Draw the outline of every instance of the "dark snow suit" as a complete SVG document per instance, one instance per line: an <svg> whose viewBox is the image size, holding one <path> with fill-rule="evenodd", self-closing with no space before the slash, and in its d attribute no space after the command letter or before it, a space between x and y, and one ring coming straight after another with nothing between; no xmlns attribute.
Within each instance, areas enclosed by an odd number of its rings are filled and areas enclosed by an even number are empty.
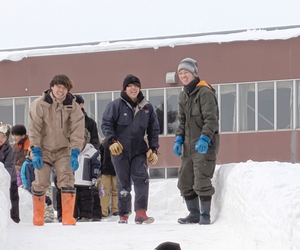
<svg viewBox="0 0 300 250"><path fill-rule="evenodd" d="M158 148L159 124L152 105L143 98L134 109L124 98L120 98L111 102L104 111L102 125L101 127L104 135L109 140L113 138L118 140L123 146L123 150L121 154L117 156L112 155L111 158L116 171L118 194L118 206L120 216L131 214L131 179L134 183L135 197L134 210L147 209L148 201L149 179L147 171L147 161L146 154L148 147L144 139L145 133L146 132L148 138L149 148Z"/></svg>
<svg viewBox="0 0 300 250"><path fill-rule="evenodd" d="M184 91L181 92L179 96L179 126L176 132L176 136L182 136L184 140L183 147L182 165L179 172L178 187L184 197L209 196L213 195L215 191L211 181L215 168L216 155L217 155L219 147L219 113L217 99L211 87L204 81L200 81L194 89L189 94ZM194 147L202 133L211 139L206 154L200 154Z"/></svg>

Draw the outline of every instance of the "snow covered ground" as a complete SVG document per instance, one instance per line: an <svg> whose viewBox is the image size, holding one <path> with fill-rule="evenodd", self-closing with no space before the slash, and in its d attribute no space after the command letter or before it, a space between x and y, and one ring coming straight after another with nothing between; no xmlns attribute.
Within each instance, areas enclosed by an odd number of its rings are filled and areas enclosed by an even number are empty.
<svg viewBox="0 0 300 250"><path fill-rule="evenodd" d="M31 195L25 190L19 189L20 200L21 224L15 224L9 218L8 174L0 163L0 249L10 250L15 249L25 250L48 249L63 250L72 249L103 249L107 250L132 249L152 250L162 242L171 241L179 243L182 250L194 250L198 249L217 250L300 250L300 164L272 162L255 162L249 161L244 163L234 163L217 166L213 180L216 192L213 197L211 225L181 225L177 223L177 219L187 215L187 211L176 185L178 179L156 180L151 180L148 215L155 217L155 223L148 225L134 225L134 214L132 214L127 225L117 223L118 217L113 217L97 222L78 223L74 226L63 226L59 223L53 223L38 227L32 225L32 212Z"/></svg>

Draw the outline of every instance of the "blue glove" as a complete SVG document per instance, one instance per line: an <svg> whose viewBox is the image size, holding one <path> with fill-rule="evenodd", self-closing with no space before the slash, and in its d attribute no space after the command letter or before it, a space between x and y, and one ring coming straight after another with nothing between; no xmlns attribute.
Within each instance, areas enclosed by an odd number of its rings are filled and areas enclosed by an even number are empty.
<svg viewBox="0 0 300 250"><path fill-rule="evenodd" d="M178 156L178 157L181 156L181 152L183 141L183 137L181 136L177 136L176 135L175 142L173 149L174 154Z"/></svg>
<svg viewBox="0 0 300 250"><path fill-rule="evenodd" d="M71 168L72 166L73 171L76 171L77 170L79 166L78 159L78 155L80 154L80 150L78 149L72 149L71 153L70 164Z"/></svg>
<svg viewBox="0 0 300 250"><path fill-rule="evenodd" d="M208 149L208 145L210 141L211 141L209 137L203 134L202 134L199 139L195 145L195 149L201 154L206 154L206 153Z"/></svg>
<svg viewBox="0 0 300 250"><path fill-rule="evenodd" d="M41 169L42 165L43 165L43 161L40 149L40 147L34 147L32 148L33 156L32 162L35 169Z"/></svg>

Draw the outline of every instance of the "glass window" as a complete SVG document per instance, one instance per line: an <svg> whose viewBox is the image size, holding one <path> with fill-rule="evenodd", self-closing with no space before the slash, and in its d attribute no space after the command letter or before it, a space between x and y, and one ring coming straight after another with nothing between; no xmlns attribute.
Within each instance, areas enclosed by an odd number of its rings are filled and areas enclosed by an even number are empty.
<svg viewBox="0 0 300 250"><path fill-rule="evenodd" d="M280 129L291 129L293 126L293 81L278 81L277 84L277 128Z"/></svg>
<svg viewBox="0 0 300 250"><path fill-rule="evenodd" d="M121 91L117 91L113 92L113 100L114 100L120 97Z"/></svg>
<svg viewBox="0 0 300 250"><path fill-rule="evenodd" d="M155 168L153 169L149 169L149 175L151 179L164 179L165 177L165 168Z"/></svg>
<svg viewBox="0 0 300 250"><path fill-rule="evenodd" d="M105 137L104 136L101 129L102 119L104 111L105 110L107 105L112 101L112 93L110 92L108 93L97 93L97 112L98 114L97 119L98 131L101 137Z"/></svg>
<svg viewBox="0 0 300 250"><path fill-rule="evenodd" d="M179 168L167 168L167 178L178 178L178 176Z"/></svg>
<svg viewBox="0 0 300 250"><path fill-rule="evenodd" d="M175 134L175 132L178 126L178 116L179 104L178 106L179 95L182 90L182 88L172 88L166 90L167 94L167 134Z"/></svg>
<svg viewBox="0 0 300 250"><path fill-rule="evenodd" d="M94 120L95 120L95 94L93 93L91 94L80 94L84 100L84 105L83 107L88 116Z"/></svg>
<svg viewBox="0 0 300 250"><path fill-rule="evenodd" d="M274 82L262 82L258 83L258 130L273 130L274 128Z"/></svg>
<svg viewBox="0 0 300 250"><path fill-rule="evenodd" d="M300 80L296 80L296 128L300 128Z"/></svg>
<svg viewBox="0 0 300 250"><path fill-rule="evenodd" d="M12 125L13 125L13 99L11 98L9 99L0 99L0 122L6 123Z"/></svg>
<svg viewBox="0 0 300 250"><path fill-rule="evenodd" d="M255 129L255 83L250 83L248 84L240 84L239 87L239 131L254 131Z"/></svg>
<svg viewBox="0 0 300 250"><path fill-rule="evenodd" d="M33 96L35 97L30 97L30 103L34 101L34 100L38 98L38 96Z"/></svg>
<svg viewBox="0 0 300 250"><path fill-rule="evenodd" d="M149 100L151 104L152 104L158 119L160 128L160 134L163 134L164 132L164 90L162 89L158 89L154 90L149 90Z"/></svg>
<svg viewBox="0 0 300 250"><path fill-rule="evenodd" d="M23 124L26 128L28 123L29 103L29 99L28 97L26 98L15 98L15 125L18 124Z"/></svg>
<svg viewBox="0 0 300 250"><path fill-rule="evenodd" d="M220 93L221 101L220 105L221 111L221 132L232 132L236 131L236 85L234 84L229 84L225 85L221 85L220 88Z"/></svg>

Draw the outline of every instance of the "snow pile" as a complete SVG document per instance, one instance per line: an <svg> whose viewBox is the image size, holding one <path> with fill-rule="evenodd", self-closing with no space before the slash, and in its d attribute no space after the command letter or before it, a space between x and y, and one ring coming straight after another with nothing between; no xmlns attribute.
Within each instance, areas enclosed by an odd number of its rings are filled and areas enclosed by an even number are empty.
<svg viewBox="0 0 300 250"><path fill-rule="evenodd" d="M5 170L3 163L0 162L0 246L7 246L8 244L7 240L8 234L7 228L10 221L10 207L11 207L9 190L10 184L10 177L9 173Z"/></svg>
<svg viewBox="0 0 300 250"><path fill-rule="evenodd" d="M253 245L249 249L262 249L258 247L264 245L268 247L263 249L300 249L300 164L283 163L275 162L255 162L249 161L245 163L223 165L216 170L214 181L217 192L216 193L213 206L218 209L217 217L225 220L240 233L242 238L250 238Z"/></svg>
<svg viewBox="0 0 300 250"><path fill-rule="evenodd" d="M217 166L213 180L216 191L212 203L212 224L208 226L190 225L181 225L177 223L177 219L188 214L185 204L177 188L177 179L157 180L150 180L150 187L148 215L155 217L155 222L150 225L139 226L134 224L134 215L130 216L128 225L121 225L116 223L118 217L112 217L99 222L77 223L76 227L65 227L58 223L46 224L42 227L36 227L32 225L32 198L28 191L19 188L21 223L16 225L9 219L8 208L9 200L7 194L9 183L3 176L7 175L6 171L0 166L1 185L6 182L6 189L1 186L0 199L0 223L1 227L0 238L0 246L7 246L7 242L13 242L11 249L33 250L42 248L47 249L70 249L75 248L82 249L95 246L95 239L99 237L102 249L140 249L142 243L145 249L153 249L160 243L164 241L174 241L180 243L182 249L200 249L213 250L217 249L236 250L277 250L287 249L296 250L300 249L300 164L272 162L255 162L249 161L244 163L232 163ZM50 244L44 244L49 237L54 240ZM20 243L12 241L17 234ZM36 235L33 242L32 235Z"/></svg>

